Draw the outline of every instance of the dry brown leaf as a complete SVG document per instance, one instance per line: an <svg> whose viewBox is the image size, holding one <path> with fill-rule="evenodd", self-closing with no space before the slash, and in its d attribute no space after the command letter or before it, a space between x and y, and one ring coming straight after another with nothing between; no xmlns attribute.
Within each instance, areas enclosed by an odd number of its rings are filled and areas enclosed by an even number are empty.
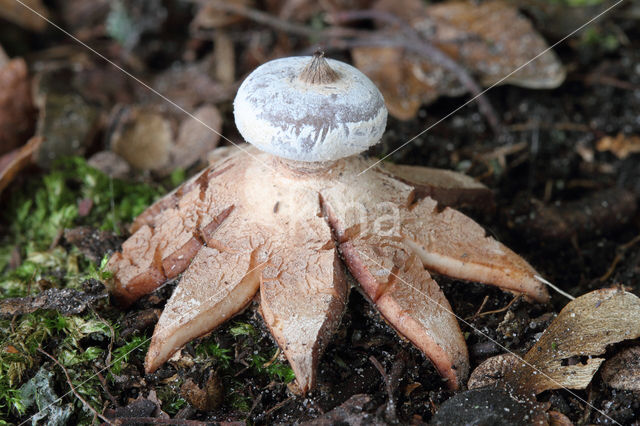
<svg viewBox="0 0 640 426"><path fill-rule="evenodd" d="M186 117L180 125L177 138L176 143L171 149L170 154L170 160L166 172L170 172L176 168L186 168L194 164L215 148L219 143L223 120L221 114L215 106L209 105L205 105L197 109L193 114L195 118Z"/></svg>
<svg viewBox="0 0 640 426"><path fill-rule="evenodd" d="M565 415L555 410L551 410L547 412L549 418L549 422L550 426L573 426L573 424L569 418Z"/></svg>
<svg viewBox="0 0 640 426"><path fill-rule="evenodd" d="M34 153L38 150L42 142L42 138L38 137L33 137L23 146L1 157L0 158L0 193L5 189L14 178L18 172L33 162Z"/></svg>
<svg viewBox="0 0 640 426"><path fill-rule="evenodd" d="M5 58L0 57L0 155L10 151L24 143L33 133L35 123L34 116L35 110L32 102L29 76L26 63L22 58L10 60L1 52Z"/></svg>
<svg viewBox="0 0 640 426"><path fill-rule="evenodd" d="M192 112L196 107L205 103L214 104L233 100L238 88L239 83L228 84L217 81L213 76L216 67L214 55L210 55L197 62L174 66L157 75L152 86L181 107ZM150 103L156 100L149 97Z"/></svg>
<svg viewBox="0 0 640 426"><path fill-rule="evenodd" d="M625 159L630 155L636 153L640 153L640 136L627 136L622 133L618 133L616 137L606 136L599 140L596 145L596 149L601 152L608 151L612 152L617 157L620 159Z"/></svg>
<svg viewBox="0 0 640 426"><path fill-rule="evenodd" d="M640 346L635 346L626 348L616 355L604 363L601 374L603 380L607 385L616 389L625 390L640 391Z"/></svg>
<svg viewBox="0 0 640 426"><path fill-rule="evenodd" d="M422 81L417 78L414 71L420 68L420 61L404 53L399 49L388 47L360 47L351 50L354 65L374 81L384 96L385 102L390 114L395 117L402 120L408 120L414 117L422 103L430 103L440 96L436 87L437 82Z"/></svg>
<svg viewBox="0 0 640 426"><path fill-rule="evenodd" d="M194 112L193 118L189 117L184 118L178 129L174 131L177 126L172 116L158 108L151 107L137 108L125 108L118 114L114 114L113 132L110 137L110 146L113 151L129 163L133 167L140 170L150 170L162 175L167 175L177 168L185 169L194 164L217 146L220 138L219 134L222 127L222 117L217 108L211 105L204 105Z"/></svg>
<svg viewBox="0 0 640 426"><path fill-rule="evenodd" d="M46 18L49 16L49 10L42 4L41 0L21 0L27 7L14 0L0 0L0 17L1 17L19 26L35 31L43 31L47 25L47 21L27 8L30 8Z"/></svg>
<svg viewBox="0 0 640 426"><path fill-rule="evenodd" d="M547 48L546 42L533 28L530 22L512 6L501 1L478 2L466 1L453 1L427 6L418 1L400 2L392 0L382 0L376 4L375 8L394 14L406 20L427 39L471 72L485 87L497 83L512 84L530 88L554 88L561 84L565 76L565 71L554 53L549 51L517 72L501 81L506 76ZM380 87L391 115L401 119L413 118L421 104L430 103L441 95L456 96L466 92L453 73L436 64L394 48L382 47L359 47L351 50L355 64Z"/></svg>
<svg viewBox="0 0 640 426"><path fill-rule="evenodd" d="M521 361L515 354L507 353L494 356L483 361L479 366L475 368L471 374L467 384L468 389L473 389L498 385L501 382L508 371L516 367Z"/></svg>
<svg viewBox="0 0 640 426"><path fill-rule="evenodd" d="M111 149L118 155L123 158L133 167L140 170L158 170L168 165L171 147L174 143L171 123L160 113L148 108L127 108L124 113L117 116L110 142Z"/></svg>
<svg viewBox="0 0 640 426"><path fill-rule="evenodd" d="M196 14L190 25L190 29L194 33L205 31L209 31L229 26L235 24L244 20L245 18L229 12L222 12L213 4L206 2L204 2ZM230 0L230 2L242 6L250 6L253 2L250 0Z"/></svg>
<svg viewBox="0 0 640 426"><path fill-rule="evenodd" d="M518 368L508 371L504 381L524 393L533 392L537 394L546 390L563 388L585 389L605 358L594 357L604 353L608 345L629 339L634 339L640 336L640 299L631 293L618 289L603 289L588 293L570 302L550 325L539 340L523 358L525 362L519 364Z"/></svg>

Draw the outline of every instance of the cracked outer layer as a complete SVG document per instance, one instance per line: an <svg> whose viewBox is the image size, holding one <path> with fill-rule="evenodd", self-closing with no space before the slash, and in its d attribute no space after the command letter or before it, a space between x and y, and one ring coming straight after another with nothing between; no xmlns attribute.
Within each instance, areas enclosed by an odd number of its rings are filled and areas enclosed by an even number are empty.
<svg viewBox="0 0 640 426"><path fill-rule="evenodd" d="M171 278L183 274L156 327L144 366L151 373L188 341L208 333L245 308L259 291L260 313L296 373L298 389L303 393L314 387L318 361L340 320L348 295L345 268L357 279L364 293L389 323L427 355L452 389L461 386L468 373L468 358L465 342L450 305L427 269L457 278L490 283L539 301L549 299L544 287L532 277L538 273L516 254L490 237L472 220L451 208L436 208L437 202L425 194L442 195L441 204L453 200L463 205L488 189L459 175L431 169L412 180L405 169L401 178L395 178L390 169L375 167L358 177L372 162L355 156L339 160L329 167L305 173L258 149L245 146L247 153L221 148L214 152L211 166L147 209L132 225L133 234L109 261L108 268L114 273L113 294L126 305Z"/></svg>

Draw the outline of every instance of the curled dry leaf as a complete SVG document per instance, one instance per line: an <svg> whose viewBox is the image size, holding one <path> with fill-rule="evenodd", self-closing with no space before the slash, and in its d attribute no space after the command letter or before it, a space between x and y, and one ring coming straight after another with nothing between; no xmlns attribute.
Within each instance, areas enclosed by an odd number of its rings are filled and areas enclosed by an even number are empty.
<svg viewBox="0 0 640 426"><path fill-rule="evenodd" d="M42 137L32 137L27 144L1 157L0 158L0 193L4 190L19 172L33 162L34 153L38 150L42 142Z"/></svg>
<svg viewBox="0 0 640 426"><path fill-rule="evenodd" d="M494 386L502 382L503 379L509 370L515 369L521 361L516 355L509 353L505 353L494 356L485 360L477 367L472 372L468 381L467 386L470 389Z"/></svg>
<svg viewBox="0 0 640 426"><path fill-rule="evenodd" d="M215 373L210 370L203 383L201 386L191 378L187 378L181 387L180 390L181 395L188 401L190 405L199 410L204 411L209 411L213 410L219 406L223 400L224 394L222 383Z"/></svg>
<svg viewBox="0 0 640 426"><path fill-rule="evenodd" d="M631 347L626 348L616 355L604 363L601 373L602 379L607 385L616 389L625 390L640 391L640 346L636 345Z"/></svg>
<svg viewBox="0 0 640 426"><path fill-rule="evenodd" d="M32 102L27 66L24 60L20 58L11 60L3 61L3 53L0 46L0 155L8 152L24 143L33 133L34 127L34 115L35 111Z"/></svg>
<svg viewBox="0 0 640 426"><path fill-rule="evenodd" d="M220 138L219 133L222 126L222 117L215 106L205 105L194 113L194 118L188 117L183 120L177 132L177 137L174 136L174 123L169 115L154 108L126 108L116 115L112 126L114 130L110 137L111 149L118 155L123 158L133 167L140 170L150 170L162 175L167 175L177 168L186 168L194 164L207 153L216 147Z"/></svg>
<svg viewBox="0 0 640 426"><path fill-rule="evenodd" d="M501 1L476 2L466 1L454 1L427 6L418 1L402 2L383 0L376 4L375 8L399 16L408 22L429 41L467 69L485 86L496 84L512 84L530 88L555 88L564 81L565 71L553 51L547 52L512 75L508 75L547 48L546 42L533 28L530 22L519 13L515 7ZM431 102L442 95L457 96L466 91L453 74L437 64L406 53L399 49L387 47L359 47L352 50L353 59L357 67L374 80L384 95L390 114L400 119L413 118L421 104Z"/></svg>
<svg viewBox="0 0 640 426"><path fill-rule="evenodd" d="M110 138L110 148L118 155L123 158L133 167L140 170L156 170L165 166L169 161L169 155L170 149L173 144L173 134L170 121L161 113L148 108L126 107L117 114L113 125L114 130Z"/></svg>
<svg viewBox="0 0 640 426"><path fill-rule="evenodd" d="M549 410L547 414L549 418L549 422L550 426L573 426L573 422L565 415L559 412L554 410Z"/></svg>
<svg viewBox="0 0 640 426"><path fill-rule="evenodd" d="M171 67L156 77L153 85L156 89L181 107L189 111L193 111L199 106L205 104L215 104L232 100L238 88L236 83L229 84L216 80L215 76L217 67L215 53L196 63L190 63ZM149 101L156 101L147 94Z"/></svg>
<svg viewBox="0 0 640 426"><path fill-rule="evenodd" d="M190 24L190 29L192 33L199 33L209 31L211 31L232 25L242 21L244 18L236 14L221 11L213 4L209 2L203 2L195 17ZM253 2L250 0L231 0L231 3L243 6L248 6Z"/></svg>
<svg viewBox="0 0 640 426"><path fill-rule="evenodd" d="M44 30L47 26L47 22L35 13L28 9L29 7L42 16L46 18L49 16L49 11L44 5L41 0L21 0L21 2L13 0L0 0L0 17L1 17L17 25L27 29L40 32Z"/></svg>
<svg viewBox="0 0 640 426"><path fill-rule="evenodd" d="M169 163L164 172L169 172L178 167L185 168L195 163L206 154L214 149L218 144L220 138L219 134L222 128L222 117L217 108L211 105L204 105L194 112L195 119L188 117L184 119L180 125L176 142L171 148L169 155Z"/></svg>
<svg viewBox="0 0 640 426"><path fill-rule="evenodd" d="M235 51L233 41L227 33L219 30L214 36L214 40L215 48L213 56L214 60L214 74L217 80L225 84L233 84L235 80Z"/></svg>
<svg viewBox="0 0 640 426"><path fill-rule="evenodd" d="M516 369L509 370L505 376L505 381L524 393L533 392L537 394L546 390L562 388L583 389L588 385L604 359L595 357L604 353L608 345L640 336L640 299L631 293L616 289L603 289L588 293L570 302L550 325L538 341L523 358L525 362L520 364Z"/></svg>

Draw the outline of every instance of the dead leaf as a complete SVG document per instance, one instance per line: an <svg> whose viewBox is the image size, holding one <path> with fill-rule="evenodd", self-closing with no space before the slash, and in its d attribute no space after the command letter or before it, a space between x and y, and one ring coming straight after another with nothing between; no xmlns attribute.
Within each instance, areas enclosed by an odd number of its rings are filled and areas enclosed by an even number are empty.
<svg viewBox="0 0 640 426"><path fill-rule="evenodd" d="M118 155L124 159L133 167L140 170L158 170L165 167L169 163L171 147L174 143L171 122L161 113L151 108L125 107L119 113L115 114L115 120L112 126L114 130L110 138L110 148Z"/></svg>
<svg viewBox="0 0 640 426"><path fill-rule="evenodd" d="M304 426L356 425L362 425L379 426L389 423L380 418L376 412L377 405L371 396L364 394L355 394L340 405L314 419L300 423Z"/></svg>
<svg viewBox="0 0 640 426"><path fill-rule="evenodd" d="M169 172L179 167L184 169L194 164L215 148L219 143L223 120L221 114L215 106L209 105L205 105L197 109L193 114L195 118L187 117L181 122L178 132L177 140L175 144L171 149L169 163L166 171Z"/></svg>
<svg viewBox="0 0 640 426"><path fill-rule="evenodd" d="M82 226L64 230L64 237L67 243L74 245L80 250L80 252L93 262L99 263L104 256L113 252L119 249L122 242L121 238L113 232L96 229L88 226Z"/></svg>
<svg viewBox="0 0 640 426"><path fill-rule="evenodd" d="M604 363L601 374L603 380L607 385L616 389L625 390L640 391L640 346L637 345L626 348L616 355Z"/></svg>
<svg viewBox="0 0 640 426"><path fill-rule="evenodd" d="M550 426L573 426L573 422L565 415L555 410L551 410L547 412L549 418L549 422Z"/></svg>
<svg viewBox="0 0 640 426"><path fill-rule="evenodd" d="M519 401L507 391L503 389L482 388L465 391L458 393L441 404L429 423L431 425L484 425L499 424L503 425L512 424L548 425L548 418L544 409L544 405L530 400Z"/></svg>
<svg viewBox="0 0 640 426"><path fill-rule="evenodd" d="M546 390L563 388L584 389L605 359L594 357L604 353L608 345L640 336L640 299L631 293L617 289L603 289L588 293L570 302L550 325L539 340L523 358L525 362L505 374L505 382L524 393L533 392L537 394Z"/></svg>
<svg viewBox="0 0 640 426"><path fill-rule="evenodd" d="M531 200L531 206L525 209L512 219L514 226L524 234L529 235L533 238L553 241L564 240L569 240L574 237L583 238L595 235L604 235L632 221L636 214L638 197L634 192L622 188L614 187L589 193L582 198L562 203L544 204L536 200Z"/></svg>
<svg viewBox="0 0 640 426"><path fill-rule="evenodd" d="M50 14L47 8L42 4L41 0L20 0L27 6L25 6L14 0L0 0L0 17L1 17L17 25L33 31L43 31L47 26L46 18L48 18ZM33 9L36 13L28 9ZM44 20L41 16L45 18Z"/></svg>
<svg viewBox="0 0 640 426"><path fill-rule="evenodd" d="M426 6L420 1L399 2L392 0L382 0L373 7L394 14L406 20L427 39L476 76L481 84L488 86L498 83L516 85L531 88L555 88L564 81L565 71L555 54L550 50L512 75L508 75L547 48L545 41L533 28L530 22L511 5L497 0L485 2L453 1ZM413 118L421 104L430 103L441 95L458 96L466 91L453 74L441 66L398 49L385 47L359 47L352 50L354 63L377 84L384 96L390 114L400 119Z"/></svg>
<svg viewBox="0 0 640 426"><path fill-rule="evenodd" d="M0 94L0 155L10 151L20 146L33 134L35 122L35 111L32 101L30 83L26 62L21 58L10 60L1 57L6 55L0 50Z"/></svg>
<svg viewBox="0 0 640 426"><path fill-rule="evenodd" d="M178 168L186 169L200 160L205 158L207 153L214 149L219 142L222 125L222 117L217 108L211 105L204 105L194 112L193 117L174 116L158 107L123 107L114 116L111 126L113 130L109 138L111 149L133 167L139 170L150 170L162 176L166 176ZM177 119L182 119L177 132L173 129L177 127Z"/></svg>
<svg viewBox="0 0 640 426"><path fill-rule="evenodd" d="M618 133L616 137L606 136L599 140L596 145L596 149L600 152L609 151L615 155L618 159L626 159L630 154L640 153L640 136L627 136L622 133Z"/></svg>
<svg viewBox="0 0 640 426"><path fill-rule="evenodd" d="M214 372L210 371L203 386L201 388L192 378L187 378L180 389L180 394L195 408L202 411L210 411L218 407L222 401L224 395L223 391L222 384Z"/></svg>
<svg viewBox="0 0 640 426"><path fill-rule="evenodd" d="M29 165L33 163L33 159L34 155L38 150L42 142L42 137L33 137L23 146L1 157L0 158L0 193L4 190L20 171Z"/></svg>
<svg viewBox="0 0 640 426"><path fill-rule="evenodd" d="M190 25L190 29L192 33L197 33L205 31L209 31L229 26L241 22L245 19L239 15L221 11L213 4L204 1ZM252 2L251 0L231 0L231 2L243 6L250 6Z"/></svg>
<svg viewBox="0 0 640 426"><path fill-rule="evenodd" d="M199 62L171 67L157 76L153 83L154 88L181 107L192 112L196 107L206 103L215 104L232 100L240 83L228 84L217 81L212 76L215 71L214 55L209 55Z"/></svg>
<svg viewBox="0 0 640 426"><path fill-rule="evenodd" d="M483 361L479 366L475 368L471 374L467 384L468 389L473 389L485 387L492 387L501 383L507 372L508 371L516 367L521 361L515 354L507 353L494 356Z"/></svg>

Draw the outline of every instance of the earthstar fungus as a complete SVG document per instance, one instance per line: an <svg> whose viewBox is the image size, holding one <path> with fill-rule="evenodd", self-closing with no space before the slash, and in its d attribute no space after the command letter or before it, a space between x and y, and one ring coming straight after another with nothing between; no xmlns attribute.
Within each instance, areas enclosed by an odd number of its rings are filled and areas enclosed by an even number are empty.
<svg viewBox="0 0 640 426"><path fill-rule="evenodd" d="M485 282L542 302L549 298L545 288L534 277L537 273L528 263L494 239L470 218L442 204L482 199L476 193L488 190L469 178L449 171L418 167L376 165L362 175L374 162L357 155L379 141L386 124L386 110L381 94L369 79L352 66L319 55L275 60L258 67L241 85L234 104L237 128L251 145L214 150L210 166L141 213L132 226L132 234L108 264L114 275L112 293L125 305L181 274L180 282L157 324L146 359L146 372L153 372L187 342L208 333L245 308L259 291L260 313L293 368L300 393L314 388L318 361L340 321L349 291L344 264L359 283L359 288L390 324L429 357L450 388L458 388L466 378L469 366L465 342L450 305L427 270L465 280Z"/></svg>

